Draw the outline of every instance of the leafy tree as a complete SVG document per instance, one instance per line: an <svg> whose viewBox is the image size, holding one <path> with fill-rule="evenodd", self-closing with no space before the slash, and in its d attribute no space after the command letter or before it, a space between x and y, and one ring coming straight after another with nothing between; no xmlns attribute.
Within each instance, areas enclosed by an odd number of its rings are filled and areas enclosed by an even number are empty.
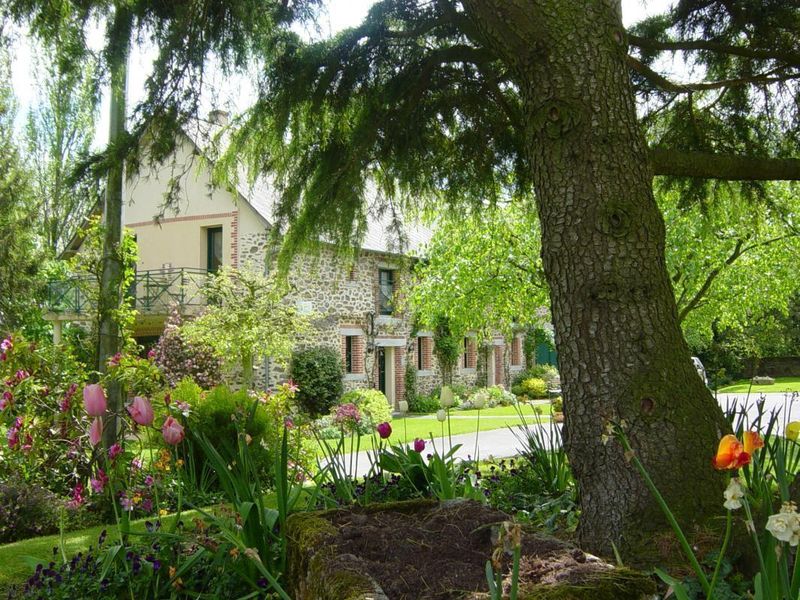
<svg viewBox="0 0 800 600"><path fill-rule="evenodd" d="M253 386L253 362L269 358L286 363L291 355L296 336L303 334L309 328L307 319L297 314L296 309L285 300L288 289L274 278L269 278L248 269L235 270L230 268L223 268L211 277L205 291L209 305L198 318L185 323L182 330L188 340L213 348L218 356L224 360L230 372L237 368L241 369L242 383L247 389Z"/></svg>
<svg viewBox="0 0 800 600"><path fill-rule="evenodd" d="M773 313L786 315L792 297L796 290L796 258L800 253L800 227L794 221L800 212L800 199L793 185L771 184L764 188L770 202L752 205L733 193L720 193L714 203L706 205L681 203L677 192L671 190L659 196L667 227L667 262L674 288L679 317L687 334L696 344L699 339L711 341L713 324L722 329L733 328L742 330Z"/></svg>
<svg viewBox="0 0 800 600"><path fill-rule="evenodd" d="M97 200L95 187L84 182L77 185L70 179L77 164L88 156L93 138L98 103L97 82L95 75L96 61L89 58L76 64L68 62L59 55L65 51L57 46L43 49L38 61L37 81L40 94L37 102L29 113L26 131L28 159L33 171L32 183L37 204L36 213L40 222L41 234L54 256L62 250Z"/></svg>
<svg viewBox="0 0 800 600"><path fill-rule="evenodd" d="M444 314L455 332L475 331L490 334L497 328L509 334L516 328L540 321L536 311L547 304L547 288L541 268L539 227L535 214L520 201L504 207L488 207L470 216L442 216L437 221L434 236L424 253L425 259L415 266L413 281L407 286L407 300L414 314L427 326L431 326L440 314Z"/></svg>
<svg viewBox="0 0 800 600"><path fill-rule="evenodd" d="M0 290L0 330L7 331L32 323L37 312L37 299L41 297L43 287L39 269L42 257L33 223L33 200L29 174L22 159L14 138L14 124L15 108L11 86L10 68L5 41L0 30Z"/></svg>
<svg viewBox="0 0 800 600"><path fill-rule="evenodd" d="M717 513L724 480L708 463L720 433L729 429L716 402L694 373L681 329L666 263L664 222L653 195L652 174L746 180L800 178L800 161L784 157L795 151L796 106L792 101L800 64L795 48L799 10L792 3L685 1L668 14L645 24L631 36L622 28L620 2L541 0L379 0L362 24L329 40L309 44L289 32L265 48L267 85L233 137L232 151L217 166L228 171L242 160L255 171L270 171L282 192L276 213L285 230L282 265L287 266L294 250L335 238L346 248L364 232L367 192L373 185L382 204L400 208L412 198L466 212L534 191L542 242L542 265L549 288L567 412L565 443L583 503L579 536L586 549L609 552L613 542L624 555L651 544L653 532L666 526L660 510L618 446L601 443L606 421L626 421L632 445L684 525ZM686 53L690 64L702 65L680 86L655 72L656 58L676 49ZM635 109L635 92L648 101L645 125L656 146L649 149ZM703 127L691 130L695 106L703 112Z"/></svg>

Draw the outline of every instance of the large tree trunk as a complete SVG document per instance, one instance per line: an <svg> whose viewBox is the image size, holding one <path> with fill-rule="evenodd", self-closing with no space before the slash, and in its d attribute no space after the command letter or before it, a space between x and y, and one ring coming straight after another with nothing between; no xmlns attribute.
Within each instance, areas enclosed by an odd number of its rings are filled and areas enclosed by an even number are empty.
<svg viewBox="0 0 800 600"><path fill-rule="evenodd" d="M664 255L665 234L663 220L654 200L646 145L635 115L634 99L625 63L626 45L618 3L613 0L465 0L467 12L490 48L512 69L524 100L527 142L542 232L542 255L550 292L564 396L566 449L580 490L582 514L579 530L581 544L588 550L608 554L613 543L629 556L652 544L653 533L667 527L660 510L616 442L601 443L605 423L624 421L631 443L682 524L689 524L721 512L723 478L713 471L710 461L719 438L727 427L719 407L694 370L679 325Z"/></svg>

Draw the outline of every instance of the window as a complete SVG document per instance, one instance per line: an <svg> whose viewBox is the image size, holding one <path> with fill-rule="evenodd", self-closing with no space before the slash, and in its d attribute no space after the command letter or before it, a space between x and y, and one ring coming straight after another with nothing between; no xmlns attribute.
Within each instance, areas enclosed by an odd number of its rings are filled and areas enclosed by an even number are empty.
<svg viewBox="0 0 800 600"><path fill-rule="evenodd" d="M464 337L464 343L462 359L462 364L464 369L475 369L477 365L477 351L475 339L472 337Z"/></svg>
<svg viewBox="0 0 800 600"><path fill-rule="evenodd" d="M216 273L223 264L223 227L207 228L207 271L210 273Z"/></svg>
<svg viewBox="0 0 800 600"><path fill-rule="evenodd" d="M392 304L394 293L394 286L395 282L393 270L379 269L379 297L378 302L380 315L393 315L393 310Z"/></svg>
<svg viewBox="0 0 800 600"><path fill-rule="evenodd" d="M417 338L417 370L421 371L425 370L424 365L424 355L423 338Z"/></svg>
<svg viewBox="0 0 800 600"><path fill-rule="evenodd" d="M345 341L345 359L346 373L353 373L353 336L346 336Z"/></svg>
<svg viewBox="0 0 800 600"><path fill-rule="evenodd" d="M515 336L512 342L511 353L511 366L522 366L522 338L519 336Z"/></svg>
<svg viewBox="0 0 800 600"><path fill-rule="evenodd" d="M358 335L343 335L341 348L342 354L342 359L345 369L345 374L351 375L355 374L361 376L364 372L364 345L362 336Z"/></svg>
<svg viewBox="0 0 800 600"><path fill-rule="evenodd" d="M431 363L432 361L432 338L429 336L418 336L416 341L417 347L417 371L430 371L432 367Z"/></svg>

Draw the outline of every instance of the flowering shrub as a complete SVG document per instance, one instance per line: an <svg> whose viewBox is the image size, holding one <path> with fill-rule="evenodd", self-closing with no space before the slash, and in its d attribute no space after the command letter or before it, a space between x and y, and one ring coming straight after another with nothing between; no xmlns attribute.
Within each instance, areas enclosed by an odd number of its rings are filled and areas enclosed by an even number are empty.
<svg viewBox="0 0 800 600"><path fill-rule="evenodd" d="M211 348L185 339L181 333L182 319L177 307L173 307L169 318L166 323L165 328L154 349L154 362L161 370L167 382L173 387L186 377L190 377L204 389L210 389L221 382L221 361Z"/></svg>
<svg viewBox="0 0 800 600"><path fill-rule="evenodd" d="M491 408L497 406L509 406L516 403L516 399L513 393L506 391L500 386L493 386L491 387L481 388L474 392L461 406L462 409L483 408Z"/></svg>
<svg viewBox="0 0 800 600"><path fill-rule="evenodd" d="M0 481L19 476L25 482L42 486L59 495L66 495L77 480L89 474L89 458L86 452L86 418L82 409L80 387L85 378L82 366L72 359L69 353L48 343L37 344L28 342L19 335L0 341L0 425L5 425L6 435L0 446Z"/></svg>
<svg viewBox="0 0 800 600"><path fill-rule="evenodd" d="M346 393L342 397L340 401L340 405L352 404L359 410L359 418L357 425L357 431L362 435L372 432L379 423L388 422L392 420L392 412L387 399L385 395L378 390L372 389L357 389ZM338 406L333 409L332 414L334 415L338 414Z"/></svg>
<svg viewBox="0 0 800 600"><path fill-rule="evenodd" d="M357 406L352 403L345 403L337 406L333 412L333 422L343 431L347 433L353 433L357 432L362 421L362 416Z"/></svg>

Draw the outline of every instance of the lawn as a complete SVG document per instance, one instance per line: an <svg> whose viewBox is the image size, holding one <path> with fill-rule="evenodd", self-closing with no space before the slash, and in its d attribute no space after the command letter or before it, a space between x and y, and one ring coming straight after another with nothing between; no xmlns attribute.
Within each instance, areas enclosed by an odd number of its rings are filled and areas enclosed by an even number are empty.
<svg viewBox="0 0 800 600"><path fill-rule="evenodd" d="M774 385L750 385L750 380L741 380L717 390L718 393L747 393L748 391L752 394L769 393L800 392L800 377L777 377Z"/></svg>
<svg viewBox="0 0 800 600"><path fill-rule="evenodd" d="M36 562L47 563L52 560L59 562L60 558L54 558L53 550L60 545L59 534L18 541L10 544L0 546L0 596L5 597L8 586L22 582L31 575ZM71 532L64 534L64 550L68 558L79 551L84 552L90 545L96 547L101 532L105 529L107 533L106 545L113 544L116 534L116 525L101 525L90 528ZM144 532L146 518L132 522L131 528L132 532ZM162 519L163 527L168 528L174 522L175 516L170 514ZM181 516L181 520L190 520L197 515L197 511L184 511Z"/></svg>
<svg viewBox="0 0 800 600"><path fill-rule="evenodd" d="M459 410L455 409L450 411L450 431L451 435L474 433L480 424L480 431L499 429L523 424L514 406L481 409L479 421L477 410ZM431 436L435 438L448 435L448 424L446 420L443 424L437 421L435 414L419 415L414 414L401 418L396 418L391 422L392 434L387 442L394 444L409 442L417 438L428 440ZM361 451L374 449L373 441L378 436L366 435L360 437L359 447ZM536 416L531 405L522 406L523 415L528 423L534 422ZM536 405L543 413L540 419L549 419L550 404ZM350 452L351 443L349 439L345 441ZM329 440L334 448L338 440Z"/></svg>

